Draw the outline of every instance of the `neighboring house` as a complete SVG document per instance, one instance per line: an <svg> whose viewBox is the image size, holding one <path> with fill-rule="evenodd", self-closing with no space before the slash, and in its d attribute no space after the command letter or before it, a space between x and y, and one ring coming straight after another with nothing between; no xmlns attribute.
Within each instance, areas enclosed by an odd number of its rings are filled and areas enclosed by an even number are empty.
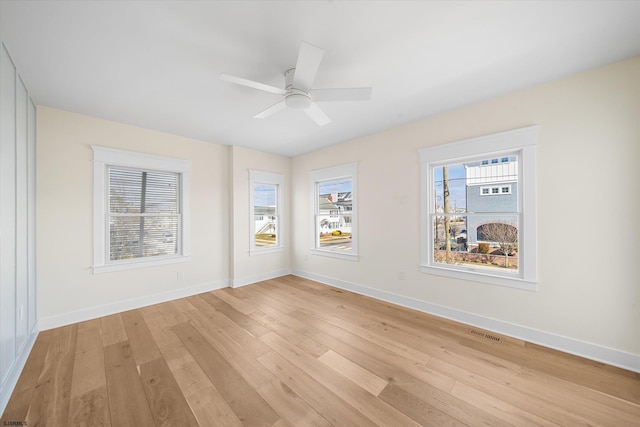
<svg viewBox="0 0 640 427"><path fill-rule="evenodd" d="M466 225L468 245L476 245L480 241L489 241L483 234L483 228L486 224L495 223L504 223L516 226L516 215L509 216L504 213L517 213L518 165L516 156L504 156L506 157L491 158L465 164L466 176L466 196L467 212L472 213L488 214L468 216Z"/></svg>
<svg viewBox="0 0 640 427"><path fill-rule="evenodd" d="M328 218L323 218L320 224L322 230L330 231L339 230L344 233L351 233L351 223L352 217L348 214L344 214L352 211L353 194L350 190L349 192L340 192L328 194L323 194L319 195L319 210L320 212L329 214Z"/></svg>

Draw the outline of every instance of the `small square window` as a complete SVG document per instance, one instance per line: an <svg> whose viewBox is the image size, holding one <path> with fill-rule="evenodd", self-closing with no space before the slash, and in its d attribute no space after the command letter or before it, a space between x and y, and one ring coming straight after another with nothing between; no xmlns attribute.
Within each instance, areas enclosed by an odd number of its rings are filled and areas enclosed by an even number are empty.
<svg viewBox="0 0 640 427"><path fill-rule="evenodd" d="M489 163L489 161L487 160L482 160L482 165L488 165Z"/></svg>
<svg viewBox="0 0 640 427"><path fill-rule="evenodd" d="M491 189L491 193L494 194L499 194L499 189L498 187L494 187Z"/></svg>
<svg viewBox="0 0 640 427"><path fill-rule="evenodd" d="M507 157L502 157L501 162L508 162L509 160L509 158Z"/></svg>
<svg viewBox="0 0 640 427"><path fill-rule="evenodd" d="M498 159L492 159L491 162L492 164L496 164L498 163Z"/></svg>

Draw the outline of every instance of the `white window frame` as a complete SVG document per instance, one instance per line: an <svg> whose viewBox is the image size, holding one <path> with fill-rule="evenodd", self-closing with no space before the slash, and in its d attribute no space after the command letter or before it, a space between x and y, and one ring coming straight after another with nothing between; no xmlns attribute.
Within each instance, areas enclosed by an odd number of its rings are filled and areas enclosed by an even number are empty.
<svg viewBox="0 0 640 427"><path fill-rule="evenodd" d="M254 170L249 170L249 201L250 205L249 214L249 222L250 226L249 239L250 255L260 255L284 251L284 240L283 225L284 221L283 214L283 208L285 177L284 175ZM257 246L255 243L255 216L254 193L254 186L260 184L276 186L276 246Z"/></svg>
<svg viewBox="0 0 640 427"><path fill-rule="evenodd" d="M420 270L425 273L534 291L537 290L537 248L536 215L535 156L538 125L436 146L419 150L420 160L421 194L421 259ZM453 163L462 163L474 158L500 158L517 152L519 157L518 168L518 194L517 211L519 219L519 266L517 274L509 273L500 274L496 272L473 267L436 263L433 258L434 248L433 228L430 222L430 215L435 204L433 199L434 177L433 170L437 167Z"/></svg>
<svg viewBox="0 0 640 427"><path fill-rule="evenodd" d="M358 235L357 218L358 214L357 203L357 162L326 168L311 171L310 174L312 202L312 208L311 225L313 246L310 250L312 254L337 258L354 261L358 261ZM352 227L351 242L352 248L350 252L342 252L335 250L320 247L319 237L319 233L316 228L318 223L317 219L319 207L318 204L319 196L318 192L319 184L323 182L345 179L346 178L352 179L352 198L351 229Z"/></svg>
<svg viewBox="0 0 640 427"><path fill-rule="evenodd" d="M92 145L94 170L93 182L94 188L93 213L93 274L99 273L134 269L190 261L190 226L189 222L190 214L189 208L190 202L189 192L190 184L190 161L147 154ZM110 166L115 167L124 167L142 170L171 172L180 174L180 210L179 235L182 239L178 243L178 254L172 255L111 261L109 257L109 249L108 200L109 194L107 173Z"/></svg>

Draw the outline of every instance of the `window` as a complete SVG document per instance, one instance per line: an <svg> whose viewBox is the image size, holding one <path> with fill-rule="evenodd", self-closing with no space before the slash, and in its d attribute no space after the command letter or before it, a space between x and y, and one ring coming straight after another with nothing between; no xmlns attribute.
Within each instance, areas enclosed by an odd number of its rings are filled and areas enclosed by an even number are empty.
<svg viewBox="0 0 640 427"><path fill-rule="evenodd" d="M510 194L511 192L511 187L512 186L508 185L507 186L503 186L501 187L497 186L491 187L480 187L480 194L484 196L485 195L489 195Z"/></svg>
<svg viewBox="0 0 640 427"><path fill-rule="evenodd" d="M261 254L283 250L283 243L281 220L282 199L284 183L284 176L279 174L250 170L249 174L250 188L250 254Z"/></svg>
<svg viewBox="0 0 640 427"><path fill-rule="evenodd" d="M189 161L93 146L94 158L94 273L159 265L188 260L189 253L188 222L188 205Z"/></svg>
<svg viewBox="0 0 640 427"><path fill-rule="evenodd" d="M356 186L357 164L354 163L311 172L312 190L314 197L313 239L314 243L312 253L354 260L357 259L357 219Z"/></svg>
<svg viewBox="0 0 640 427"><path fill-rule="evenodd" d="M425 273L441 275L531 290L536 290L535 171L535 142L537 130L534 126L420 150L421 162L421 218L423 226L421 232L421 270ZM495 157L496 161L486 161L488 155Z"/></svg>

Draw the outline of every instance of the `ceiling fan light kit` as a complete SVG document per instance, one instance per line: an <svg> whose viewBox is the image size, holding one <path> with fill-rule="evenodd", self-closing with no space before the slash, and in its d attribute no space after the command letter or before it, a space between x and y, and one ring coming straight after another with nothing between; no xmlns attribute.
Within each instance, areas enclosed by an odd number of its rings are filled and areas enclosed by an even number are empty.
<svg viewBox="0 0 640 427"><path fill-rule="evenodd" d="M324 54L324 50L302 41L295 69L291 68L285 72L285 89L283 89L239 77L222 74L220 79L233 83L284 96L281 101L256 114L253 118L266 118L285 108L290 108L304 111L318 126L323 126L331 122L329 118L315 102L348 101L367 101L371 99L372 88L353 88L311 89Z"/></svg>

